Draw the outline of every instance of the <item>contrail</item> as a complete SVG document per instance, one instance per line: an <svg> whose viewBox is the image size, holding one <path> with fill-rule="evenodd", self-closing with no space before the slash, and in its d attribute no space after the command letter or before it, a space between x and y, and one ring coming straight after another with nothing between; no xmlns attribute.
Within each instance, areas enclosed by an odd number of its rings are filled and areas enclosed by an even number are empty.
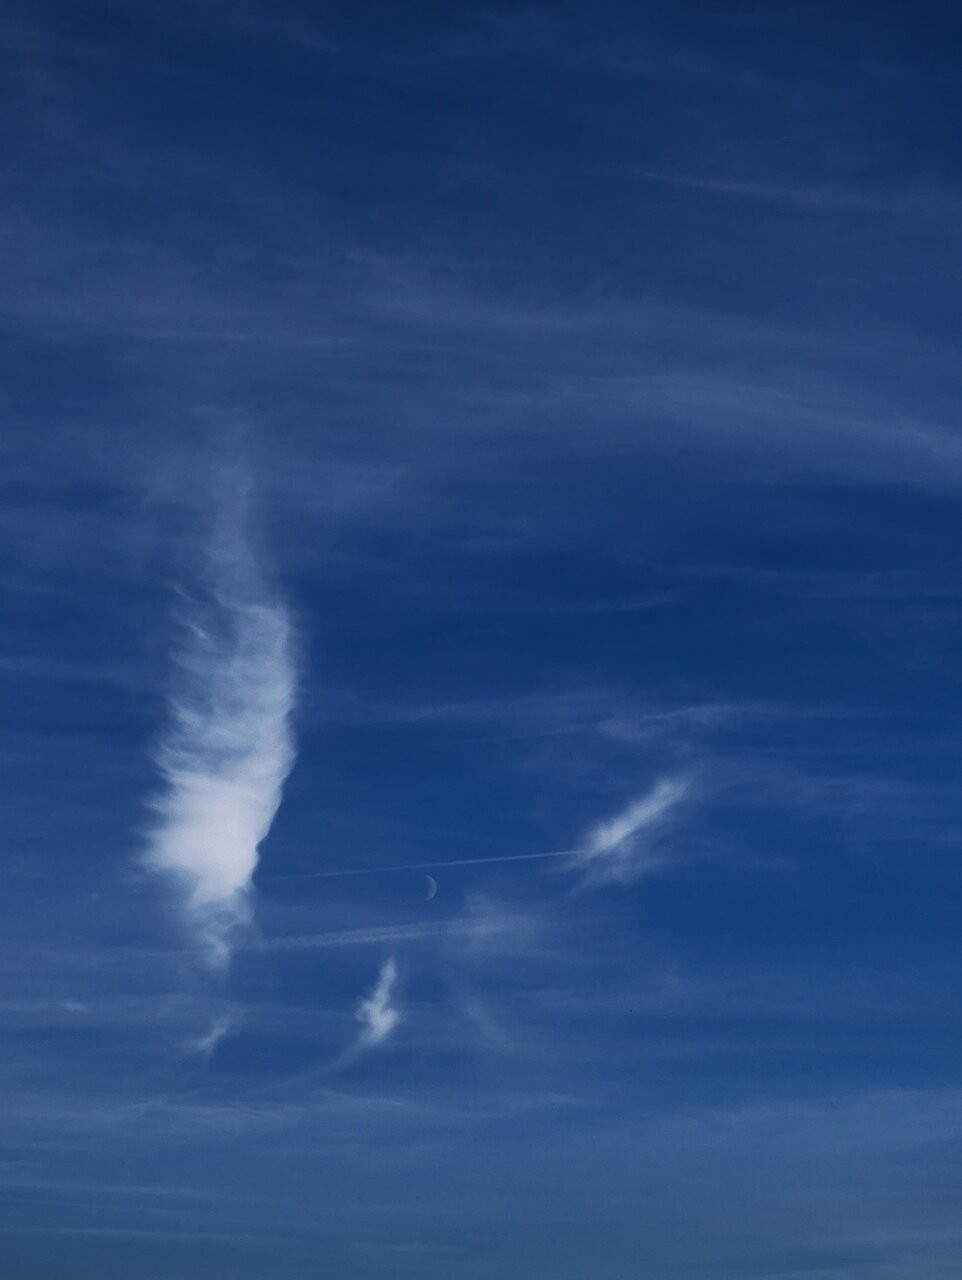
<svg viewBox="0 0 962 1280"><path fill-rule="evenodd" d="M335 869L313 872L294 873L270 876L264 878L274 881L353 876L419 870L544 859L553 859L577 856L584 853L585 849L573 849L561 851L539 852L510 855L488 856L454 860L431 861L374 867Z"/></svg>
<svg viewBox="0 0 962 1280"><path fill-rule="evenodd" d="M318 871L275 875L268 878L272 881L300 880L370 875L563 858L573 859L577 867L585 872L585 884L627 883L657 866L658 861L646 840L690 791L690 779L681 777L660 779L648 793L592 832L586 844L566 850L426 861L361 868L337 868Z"/></svg>
<svg viewBox="0 0 962 1280"><path fill-rule="evenodd" d="M220 522L209 552L206 603L193 606L184 620L185 642L175 656L179 677L169 703L169 726L155 753L167 790L151 804L158 817L144 857L148 865L172 877L184 893L187 916L215 964L224 964L229 957L231 936L250 917L250 886L257 862L259 846L271 826L295 753L289 721L296 691L290 619L283 605L271 595L245 536L238 500L224 502Z"/></svg>

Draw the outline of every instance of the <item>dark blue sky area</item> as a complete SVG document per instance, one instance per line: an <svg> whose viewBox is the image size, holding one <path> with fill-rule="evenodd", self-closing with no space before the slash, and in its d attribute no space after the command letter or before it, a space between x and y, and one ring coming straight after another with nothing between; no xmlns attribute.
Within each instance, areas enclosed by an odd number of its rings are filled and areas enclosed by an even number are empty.
<svg viewBox="0 0 962 1280"><path fill-rule="evenodd" d="M800 1280L949 1280L962 1257L959 947L962 736L962 447L958 353L962 234L960 25L949 6L790 3L338 4L212 0L0 1L3 291L0 306L0 662L4 815L0 1165L0 1272L18 1280Z"/></svg>

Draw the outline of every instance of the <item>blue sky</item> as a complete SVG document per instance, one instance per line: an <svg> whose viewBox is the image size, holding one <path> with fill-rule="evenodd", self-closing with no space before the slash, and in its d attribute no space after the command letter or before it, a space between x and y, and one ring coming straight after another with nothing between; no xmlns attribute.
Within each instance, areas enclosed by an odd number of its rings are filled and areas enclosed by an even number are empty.
<svg viewBox="0 0 962 1280"><path fill-rule="evenodd" d="M289 0L5 0L0 9L4 103L1 544L4 798L0 1167L0 1270L19 1280L319 1280L937 1280L958 1274L962 1095L959 1075L962 468L957 340L962 212L957 25L941 6L781 3L329 4Z"/></svg>

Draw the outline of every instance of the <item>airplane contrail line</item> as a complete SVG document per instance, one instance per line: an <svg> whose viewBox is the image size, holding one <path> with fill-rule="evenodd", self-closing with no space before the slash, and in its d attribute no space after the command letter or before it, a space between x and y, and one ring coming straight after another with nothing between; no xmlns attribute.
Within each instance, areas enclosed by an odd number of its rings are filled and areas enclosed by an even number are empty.
<svg viewBox="0 0 962 1280"><path fill-rule="evenodd" d="M584 851L579 849L481 857L453 860L430 861L374 867L339 869L311 872L293 873L260 878L266 880L297 880L313 878L331 878L419 870L544 859L552 859L576 856Z"/></svg>

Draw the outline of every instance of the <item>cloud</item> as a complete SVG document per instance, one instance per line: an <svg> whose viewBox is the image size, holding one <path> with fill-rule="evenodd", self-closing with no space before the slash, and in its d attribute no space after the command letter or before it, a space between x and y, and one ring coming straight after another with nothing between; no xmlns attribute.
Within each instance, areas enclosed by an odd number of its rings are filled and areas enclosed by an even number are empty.
<svg viewBox="0 0 962 1280"><path fill-rule="evenodd" d="M690 780L677 777L658 780L647 794L630 804L613 818L595 828L588 838L585 847L576 857L576 862L584 871L583 884L596 885L609 883L628 884L659 865L663 859L654 846L655 837L690 791Z"/></svg>
<svg viewBox="0 0 962 1280"><path fill-rule="evenodd" d="M366 946L380 947L402 943L435 942L445 938L451 930L449 921L432 921L427 923L379 925L341 930L329 930L317 933L262 938L256 945L261 950L303 950Z"/></svg>
<svg viewBox="0 0 962 1280"><path fill-rule="evenodd" d="M543 955L545 950L545 920L534 911L518 908L486 893L474 891L466 894L463 908L458 918L453 923L446 940L449 948L458 953L462 959L483 961L499 957L518 958L538 954Z"/></svg>
<svg viewBox="0 0 962 1280"><path fill-rule="evenodd" d="M400 1021L402 1016L399 1009L392 1002L397 981L397 966L392 956L386 960L381 968L377 983L371 993L360 1001L355 1016L363 1027L355 1049L355 1054L377 1046L386 1041Z"/></svg>
<svg viewBox="0 0 962 1280"><path fill-rule="evenodd" d="M521 913L482 893L467 893L462 911L450 918L407 924L377 925L348 929L261 938L255 944L258 950L280 951L364 947L377 947L424 944L429 947L446 946L465 953L516 952L539 944L541 923L536 916Z"/></svg>
<svg viewBox="0 0 962 1280"><path fill-rule="evenodd" d="M173 878L184 893L187 917L216 965L228 960L232 933L249 919L251 879L258 861L258 848L271 826L295 754L289 719L296 693L290 618L282 605L269 592L248 545L236 503L231 503L211 544L207 604L192 606L184 620L186 640L176 658L179 679L170 703L170 723L155 755L167 789L152 805L158 816L145 857L149 865Z"/></svg>
<svg viewBox="0 0 962 1280"><path fill-rule="evenodd" d="M208 1031L203 1034L191 1039L186 1046L189 1052L195 1053L206 1059L211 1057L220 1041L234 1029L237 1024L236 1017L229 1015L223 1015L214 1019Z"/></svg>

